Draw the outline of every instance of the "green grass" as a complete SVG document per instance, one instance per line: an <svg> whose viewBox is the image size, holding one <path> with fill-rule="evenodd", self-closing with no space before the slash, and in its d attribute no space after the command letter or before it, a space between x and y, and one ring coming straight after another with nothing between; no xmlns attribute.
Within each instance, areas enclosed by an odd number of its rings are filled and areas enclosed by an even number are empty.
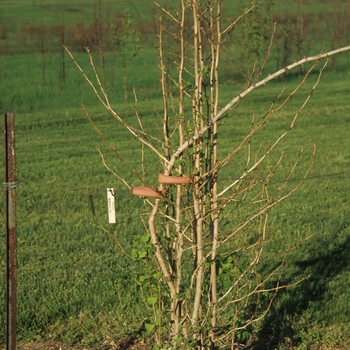
<svg viewBox="0 0 350 350"><path fill-rule="evenodd" d="M131 139L118 123L105 113L71 61L66 60L66 83L59 85L59 54L46 54L46 86L42 85L41 57L37 54L0 56L0 111L16 113L16 130L18 217L18 340L22 342L43 339L59 339L72 343L99 345L107 337L119 339L127 336L138 327L143 319L152 315L142 300L142 290L136 280L146 267L124 255L118 243L122 244L128 254L139 245L139 237L145 233L139 216L143 209L142 199L135 197L103 167L96 145L102 149L110 167L129 179L133 175L123 170L113 153L108 150L87 120L80 104L86 104L94 121L105 137L133 167L140 171L141 154L137 140ZM273 255L282 245L314 235L291 255L281 277L288 282L309 274L310 278L296 287L282 291L276 299L271 313L255 328L250 330L251 336L270 343L272 348L309 349L320 345L349 347L350 327L348 316L350 312L348 284L350 223L347 190L350 184L349 115L350 72L345 58L341 58L333 69L328 69L297 125L280 147L287 152L275 179L283 178L303 144L305 149L296 177L303 172L311 160L313 143L317 143L317 157L309 178L297 193L270 213L269 224L273 240L268 248ZM226 119L220 130L220 148L223 156L248 132L253 112L259 118L285 85L291 90L300 79L297 75L291 75L259 90L242 103L239 108ZM145 46L128 69L129 86L138 87L139 108L146 130L155 130L158 118L140 89L158 106L162 104L158 92L157 51ZM112 105L132 124L137 124L132 103L123 103L122 74L114 64L116 57L107 53L107 83ZM297 94L288 105L288 109L275 116L253 143L253 151L262 142L266 144L287 127L288 117L302 104L302 94ZM117 225L107 225L106 190L109 186L116 189ZM158 168L154 156L146 152L146 182L155 187ZM236 177L245 166L244 149L221 176L227 178ZM222 106L243 88L238 83L231 88L232 76L223 80ZM11 17L19 3L12 1L2 1L0 6ZM88 70L88 60L85 54L75 54L78 60ZM90 192L93 198L97 216L92 215L89 199ZM29 10L34 2L26 2L28 18L23 17L24 23L32 16ZM314 74L302 90L308 92L315 78ZM51 1L42 10L51 11L56 2ZM4 337L5 329L1 322L0 339ZM0 256L6 255L3 243L0 247ZM0 258L0 269L5 270L4 260ZM5 281L2 277L0 287L4 292ZM5 319L3 307L0 311L0 319ZM100 224L109 230L108 234L100 228ZM135 179L131 185L141 185Z"/></svg>
<svg viewBox="0 0 350 350"><path fill-rule="evenodd" d="M58 338L68 341L95 344L101 341L108 335L120 338L133 330L148 313L144 308L135 280L141 268L123 255L115 239L121 242L129 254L138 235L143 233L138 217L141 200L131 196L103 167L94 146L100 142L84 117L73 120L65 114L18 115L16 123L18 188L18 333L19 341L40 338ZM107 225L106 187L113 187L117 190L116 206L118 225ZM96 214L96 218L92 214L88 194L92 190ZM99 228L100 222L110 231L110 236ZM125 208L132 208L132 212L125 212ZM115 159L110 165L115 168ZM75 113L83 115L78 109ZM129 153L134 151L129 146ZM108 126L113 127L109 120Z"/></svg>
<svg viewBox="0 0 350 350"><path fill-rule="evenodd" d="M114 237L122 243L128 253L139 244L138 237L144 232L138 215L142 209L142 200L133 196L103 167L95 147L98 143L105 153L109 165L115 170L121 170L113 154L106 149L79 107L80 102L89 102L91 114L107 140L118 146L122 156L129 160L132 166L140 169L140 152L136 141L128 138L117 123L91 100L92 96L87 91L75 108L42 107L43 111L16 113L16 131L18 190L18 340L25 341L41 338L56 338L71 342L98 345L106 336L123 337L138 326L140 321L150 313L142 302L135 277L143 270L130 259L123 255ZM312 234L316 235L294 253L285 270L285 277L311 274L310 279L296 288L282 292L276 301L273 311L262 326L276 337L291 336L295 344L312 339L316 327L319 337L329 338L336 330L340 319L347 333L347 315L350 310L347 291L348 271L349 214L346 189L349 184L349 174L325 177L319 175L349 172L350 154L347 148L349 119L345 111L349 108L347 97L349 92L347 72L342 74L327 72L323 78L323 82L313 97L294 130L283 145L287 153L283 166L287 169L303 144L306 148L302 169L310 162L313 141L317 143L318 153L310 178L294 196L270 214L270 223L275 240L271 247L272 251L281 244ZM282 81L262 90L226 120L222 132L221 146L223 153L249 129L251 112L261 113L287 81ZM106 187L114 187L117 191L117 225L107 225ZM265 143L286 126L286 117L283 113L271 121L259 139ZM140 113L144 116L145 128L151 130L157 119L148 103L140 101ZM153 158L146 154L147 181L155 187L156 171ZM135 121L132 105L119 103L117 108L130 122ZM92 216L88 194L92 190L97 217ZM240 155L235 161L236 174L229 170L225 175L237 176ZM302 102L297 95L289 107L297 107ZM110 230L111 236L101 230L98 223L102 223ZM295 78L287 82L290 87L297 82ZM345 333L339 340L350 339ZM305 336L299 340L301 330ZM72 97L68 104L75 103Z"/></svg>
<svg viewBox="0 0 350 350"><path fill-rule="evenodd" d="M35 120L31 121L32 128L28 131L18 117L16 130L17 146L17 172L20 183L18 191L18 315L19 339L40 335L57 337L67 340L93 342L102 339L105 335L104 324L117 329L112 333L128 332L144 313L133 283L133 275L137 275L137 267L124 258L116 242L99 228L98 223L107 224L106 199L106 187L119 187L112 178L103 168L94 147L97 142L90 127L82 117L79 123L67 124L67 115L56 116L56 122L60 119L64 125L52 124L51 116L46 115L47 125L38 125ZM132 198L128 191L119 191L117 197L117 211L118 225L108 227L112 235L122 242L129 251L132 244L130 237L137 235L139 230L138 220L129 215L123 215L121 210L133 202L134 212L137 218L137 198ZM93 217L89 204L89 198L84 192L94 191L93 197L96 209L96 218ZM125 315L132 316L124 322Z"/></svg>

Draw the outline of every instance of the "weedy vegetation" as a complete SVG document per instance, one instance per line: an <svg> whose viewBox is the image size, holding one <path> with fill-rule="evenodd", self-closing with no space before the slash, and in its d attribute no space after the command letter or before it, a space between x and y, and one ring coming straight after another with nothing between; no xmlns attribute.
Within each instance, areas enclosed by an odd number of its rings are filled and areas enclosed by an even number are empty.
<svg viewBox="0 0 350 350"><path fill-rule="evenodd" d="M235 18L248 11L228 37L228 50L222 48L219 75L214 79L213 61L198 60L199 69L181 68L176 42L188 47L193 38L171 35L177 30L193 27L178 25L182 18L192 24L187 7L185 18L176 13L175 5L146 6L135 1L116 9L107 1L94 1L81 12L79 3L62 6L53 1L26 2L27 7L16 27L11 26L11 12L2 10L3 24L0 63L0 111L16 113L16 126L18 217L18 338L20 342L59 339L72 344L99 345L105 340L143 337L160 346L204 347L241 343L266 349L309 349L324 346L331 348L350 346L349 303L349 220L348 195L350 153L348 149L349 111L349 67L347 53L330 60L324 70L324 59L303 79L312 66L307 64L262 86L217 120L217 139L211 128L216 115L232 98L289 62L346 44L348 40L332 23L341 23L346 28L347 2L335 1L335 6L298 2L299 10L283 11L290 3L269 8L270 1L258 1L258 6L250 11L247 1L234 2L224 10ZM62 55L61 43L72 49L74 59L89 77L95 77L89 56L83 51L84 43L72 39L78 28L90 41L90 49L103 91L108 93L111 112L123 117L124 125L144 132L134 139L118 120L99 107L99 102L68 55ZM165 199L143 199L132 195L131 188L135 186L157 187L159 172L178 176L188 175L195 179L193 184L167 187L168 193ZM286 107L271 117L264 127L221 169L218 165L238 147L245 137L279 101L278 97L283 89L285 98L300 85ZM228 239L239 218L251 216L259 210L265 215L227 246L213 247L215 234L224 233ZM211 52L216 7L206 7L197 24L208 29L202 58L207 59ZM286 137L256 170L247 173L251 165L265 155L274 140L285 132L311 91L312 96ZM217 222L224 228L217 230L213 198L214 184L218 180L217 196L246 173L250 175L216 204L228 213ZM115 188L117 225L107 225L106 190L109 186ZM199 128L207 128L202 138L175 160L173 170L167 165L177 148L198 134ZM286 188L292 191L296 186L297 191L275 208L264 210ZM282 30L258 21L262 14L271 21L289 16ZM62 15L56 17L63 30L54 33L47 24L53 9ZM98 23L116 24L114 35L102 42L104 30ZM214 163L200 163L213 150L217 141L220 154ZM199 260L198 242L193 242L201 227L203 234L203 261ZM147 221L155 208L165 216L152 227ZM193 116L191 105L200 106L197 85L202 87L203 109ZM156 153L147 151L147 144L165 136ZM239 280L234 296L227 299L221 311L219 303ZM163 129L168 117L177 120L173 133ZM188 49L185 60L196 60L197 51ZM154 253L156 245L165 250L155 263ZM218 307L215 311L214 278L216 272ZM134 50L127 63L122 48ZM210 90L214 81L220 82L218 89L212 96ZM304 28L305 38L296 37L296 28ZM258 255L260 260L253 271L248 268ZM253 49L243 45L249 38L254 39ZM256 291L257 299L246 298L250 291ZM166 259L165 269L159 269L160 259ZM267 281L263 289L254 289L261 281ZM1 323L0 334L4 338L5 325ZM319 34L322 24L330 29ZM258 47L250 58L246 52ZM5 280L1 279L1 291L5 290ZM179 110L182 95L184 114ZM312 21L314 13L323 20ZM144 147L140 147L139 139L144 137ZM99 27L101 36L92 36ZM196 299L203 303L195 310ZM1 319L5 319L4 309L0 309ZM224 18L223 29L230 24ZM180 71L184 80L176 80ZM3 244L0 255L6 255Z"/></svg>

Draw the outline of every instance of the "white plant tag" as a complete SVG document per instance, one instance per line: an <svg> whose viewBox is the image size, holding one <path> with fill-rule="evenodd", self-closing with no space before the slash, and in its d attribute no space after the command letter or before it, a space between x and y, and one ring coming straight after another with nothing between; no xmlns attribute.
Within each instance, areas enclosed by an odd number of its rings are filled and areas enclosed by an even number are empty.
<svg viewBox="0 0 350 350"><path fill-rule="evenodd" d="M109 223L116 223L115 208L115 204L114 189L112 188L107 188L107 192L108 210L108 217Z"/></svg>

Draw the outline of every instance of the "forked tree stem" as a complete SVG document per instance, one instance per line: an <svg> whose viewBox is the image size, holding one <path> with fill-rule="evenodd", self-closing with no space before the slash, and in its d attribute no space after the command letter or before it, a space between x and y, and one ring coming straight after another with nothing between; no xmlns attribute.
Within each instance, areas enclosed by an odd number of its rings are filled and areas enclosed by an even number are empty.
<svg viewBox="0 0 350 350"><path fill-rule="evenodd" d="M145 199L145 205L151 209L146 224L154 250L153 258L167 288L167 293L158 295L158 310L155 314L155 323L159 327L158 345L163 346L162 337L174 348L194 347L198 350L213 349L226 345L231 341L233 347L236 332L261 319L267 313L278 290L287 287L278 281L272 287L267 285L282 267L287 256L295 247L281 252L281 261L269 272L262 276L259 270L266 242L268 212L294 193L302 184L311 170L312 164L305 170L301 180L292 186L290 180L299 162L298 158L283 183L270 194L270 181L281 164L284 154L277 159L271 169L264 169L262 165L290 131L318 85L326 64L319 71L318 78L291 119L288 127L268 145L263 153L255 156L251 155L250 141L278 111L286 107L287 103L302 87L319 60L350 50L350 46L302 59L250 85L222 108L219 107L220 93L219 68L222 48L234 26L256 6L249 9L222 30L221 23L221 0L180 0L180 11L171 11L154 2L162 12L159 21L159 53L160 85L162 96L162 110L156 114L162 119L161 136L146 130L136 110L137 128L130 124L111 107L105 87L101 81L89 52L89 57L97 87L77 62L67 48L65 48L101 103L110 113L141 145L141 174L130 166L106 140L86 111L88 118L103 141L114 153L120 162L143 186L147 167L145 153L148 149L156 155L162 165L163 174L159 192L164 195L160 198ZM297 86L277 108L273 102L263 116L246 134L234 149L219 157L219 143L218 125L221 118L227 115L243 99L257 89L291 70L310 62L314 63ZM246 145L248 150L244 170L240 175L219 189L218 174ZM258 303L259 296L270 292L270 300L261 312L253 312L243 320L239 318L243 310L254 297ZM129 180L115 173L109 168L101 151L99 150L104 166L112 172L121 183L130 188ZM181 176L181 180L170 184L168 175ZM165 63L166 56L178 70L171 70ZM270 54L272 39L263 64L264 68ZM169 48L165 44L178 43L178 49ZM244 264L237 259L238 254L245 254ZM258 78L264 73L262 69L256 72ZM166 186L168 195L164 196ZM135 93L135 111L137 99Z"/></svg>

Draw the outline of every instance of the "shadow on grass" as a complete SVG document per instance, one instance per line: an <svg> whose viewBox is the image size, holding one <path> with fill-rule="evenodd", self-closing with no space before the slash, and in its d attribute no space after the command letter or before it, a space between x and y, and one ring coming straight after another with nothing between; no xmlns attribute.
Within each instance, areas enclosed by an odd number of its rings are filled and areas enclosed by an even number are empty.
<svg viewBox="0 0 350 350"><path fill-rule="evenodd" d="M350 264L350 237L346 228L349 227L349 223L341 225L335 232L327 237L313 239L309 246L308 258L295 262L292 268L294 272L290 280L297 279L301 276L310 275L308 279L296 287L282 291L278 296L268 315L264 320L256 339L251 345L254 350L268 350L277 349L283 345L291 348L301 343L303 337L309 330L321 325L333 325L346 320L349 306L345 294L348 287L347 274Z"/></svg>

